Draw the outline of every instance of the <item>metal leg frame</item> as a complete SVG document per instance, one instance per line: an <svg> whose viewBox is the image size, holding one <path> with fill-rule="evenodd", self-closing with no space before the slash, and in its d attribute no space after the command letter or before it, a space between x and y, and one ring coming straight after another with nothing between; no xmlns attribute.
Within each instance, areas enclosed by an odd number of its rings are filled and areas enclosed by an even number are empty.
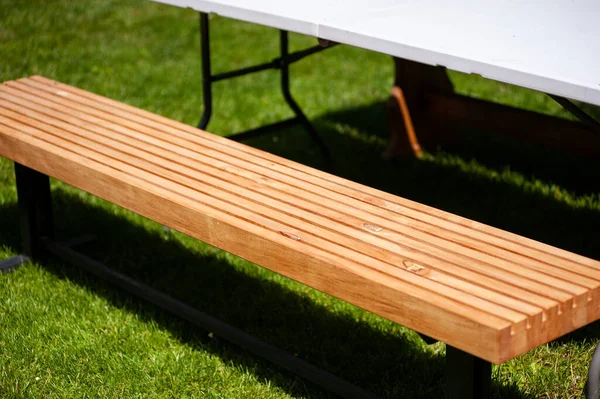
<svg viewBox="0 0 600 399"><path fill-rule="evenodd" d="M600 133L600 121L598 121L591 116L585 112L575 104L569 100L563 97L547 94L554 100L573 115L577 117L581 122L597 133Z"/></svg>
<svg viewBox="0 0 600 399"><path fill-rule="evenodd" d="M281 73L281 87L284 99L296 115L292 118L233 135L228 137L234 140L241 141L276 130L300 124L306 129L312 139L319 148L325 160L329 161L330 157L329 150L310 122L292 96L289 87L289 65L307 56L331 47L335 44L324 47L319 45L289 54L288 37L288 31L280 30L280 56L270 62L215 75L211 73L209 26L208 13L200 13L200 27L203 85L204 109L198 128L205 129L210 121L212 110L212 84L219 81L269 69L279 69Z"/></svg>
<svg viewBox="0 0 600 399"><path fill-rule="evenodd" d="M446 345L446 362L445 366L446 384L445 399L489 399L491 391L491 363L476 357L453 347Z"/></svg>
<svg viewBox="0 0 600 399"><path fill-rule="evenodd" d="M6 271L11 270L28 261L32 257L37 257L41 255L43 247L42 240L53 237L53 230L52 207L50 191L49 178L45 175L19 164L15 162L15 171L17 186L19 215L22 240L23 254L0 262L0 270Z"/></svg>

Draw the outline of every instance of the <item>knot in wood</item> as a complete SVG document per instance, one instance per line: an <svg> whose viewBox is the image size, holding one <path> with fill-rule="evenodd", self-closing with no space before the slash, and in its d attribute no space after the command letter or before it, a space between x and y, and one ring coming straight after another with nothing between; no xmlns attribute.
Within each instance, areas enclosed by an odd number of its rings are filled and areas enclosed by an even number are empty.
<svg viewBox="0 0 600 399"><path fill-rule="evenodd" d="M282 231L279 231L280 234L288 238L292 239L296 241L300 241L301 239L300 237L294 234Z"/></svg>
<svg viewBox="0 0 600 399"><path fill-rule="evenodd" d="M427 268L410 261L404 259L403 264L407 270L411 272L416 274L421 275L425 274L427 272Z"/></svg>
<svg viewBox="0 0 600 399"><path fill-rule="evenodd" d="M376 232L378 232L382 230L382 228L376 225L368 223L364 223L363 226L369 230Z"/></svg>

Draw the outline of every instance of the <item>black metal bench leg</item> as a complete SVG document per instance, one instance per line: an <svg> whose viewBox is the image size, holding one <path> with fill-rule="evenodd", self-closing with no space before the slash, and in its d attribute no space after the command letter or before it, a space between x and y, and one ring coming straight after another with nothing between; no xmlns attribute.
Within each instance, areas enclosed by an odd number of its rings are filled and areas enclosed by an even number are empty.
<svg viewBox="0 0 600 399"><path fill-rule="evenodd" d="M588 372L587 380L586 385L586 399L599 399L600 395L600 345L599 343L594 352L590 366Z"/></svg>
<svg viewBox="0 0 600 399"><path fill-rule="evenodd" d="M54 233L52 209L52 203L49 177L41 173L15 162L15 170L18 198L20 223L24 253L31 257L35 257L40 256L43 250L43 245L42 240L45 238L53 238Z"/></svg>
<svg viewBox="0 0 600 399"><path fill-rule="evenodd" d="M491 387L491 364L488 362L448 345L446 347L446 361L445 368L446 382L445 399L489 399Z"/></svg>
<svg viewBox="0 0 600 399"><path fill-rule="evenodd" d="M15 162L15 170L17 190L20 225L22 238L23 254L0 263L0 270L14 269L21 264L27 261L32 257L39 257L44 249L43 239L53 237L53 227L52 206L49 177L48 176Z"/></svg>

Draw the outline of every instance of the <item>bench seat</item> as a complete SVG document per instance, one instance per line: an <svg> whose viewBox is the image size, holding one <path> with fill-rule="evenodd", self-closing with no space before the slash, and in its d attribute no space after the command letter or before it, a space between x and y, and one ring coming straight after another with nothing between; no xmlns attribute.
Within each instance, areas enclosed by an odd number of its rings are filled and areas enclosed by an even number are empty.
<svg viewBox="0 0 600 399"><path fill-rule="evenodd" d="M600 262L417 203L316 170L160 116L39 76L34 76L0 84L0 155L50 176L269 269L444 342L480 358L499 364L600 318Z"/></svg>

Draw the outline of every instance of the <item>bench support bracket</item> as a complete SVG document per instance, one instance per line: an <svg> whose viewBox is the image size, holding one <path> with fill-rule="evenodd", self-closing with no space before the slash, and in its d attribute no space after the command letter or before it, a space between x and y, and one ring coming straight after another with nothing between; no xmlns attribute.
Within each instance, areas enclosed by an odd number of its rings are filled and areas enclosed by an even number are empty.
<svg viewBox="0 0 600 399"><path fill-rule="evenodd" d="M490 398L491 386L491 363L476 357L453 347L446 345L446 363L445 367L446 383L445 399L486 399Z"/></svg>
<svg viewBox="0 0 600 399"><path fill-rule="evenodd" d="M326 162L330 159L329 150L291 94L289 86L289 65L315 53L334 46L334 42L325 47L318 45L289 54L288 37L288 32L280 29L280 56L269 62L218 74L212 74L211 69L209 32L209 17L207 13L200 13L200 30L203 85L203 94L204 110L198 128L204 129L208 126L212 113L212 84L219 81L269 69L279 69L281 77L280 83L284 99L294 113L295 117L227 137L233 140L240 141L261 135L268 132L300 124L304 127L313 141L319 148Z"/></svg>
<svg viewBox="0 0 600 399"><path fill-rule="evenodd" d="M53 238L53 227L52 206L49 180L48 176L15 162L14 164L18 198L19 218L22 240L22 246L23 254L17 256L0 262L0 270L5 271L12 270L25 263L32 257L38 257L42 255L43 249L42 240L46 238Z"/></svg>
<svg viewBox="0 0 600 399"><path fill-rule="evenodd" d="M49 177L41 173L15 162L15 170L18 200L19 213L23 250L26 255L32 257L36 257L40 256L43 248L41 240L45 238L52 238L54 233L52 210L52 204Z"/></svg>

